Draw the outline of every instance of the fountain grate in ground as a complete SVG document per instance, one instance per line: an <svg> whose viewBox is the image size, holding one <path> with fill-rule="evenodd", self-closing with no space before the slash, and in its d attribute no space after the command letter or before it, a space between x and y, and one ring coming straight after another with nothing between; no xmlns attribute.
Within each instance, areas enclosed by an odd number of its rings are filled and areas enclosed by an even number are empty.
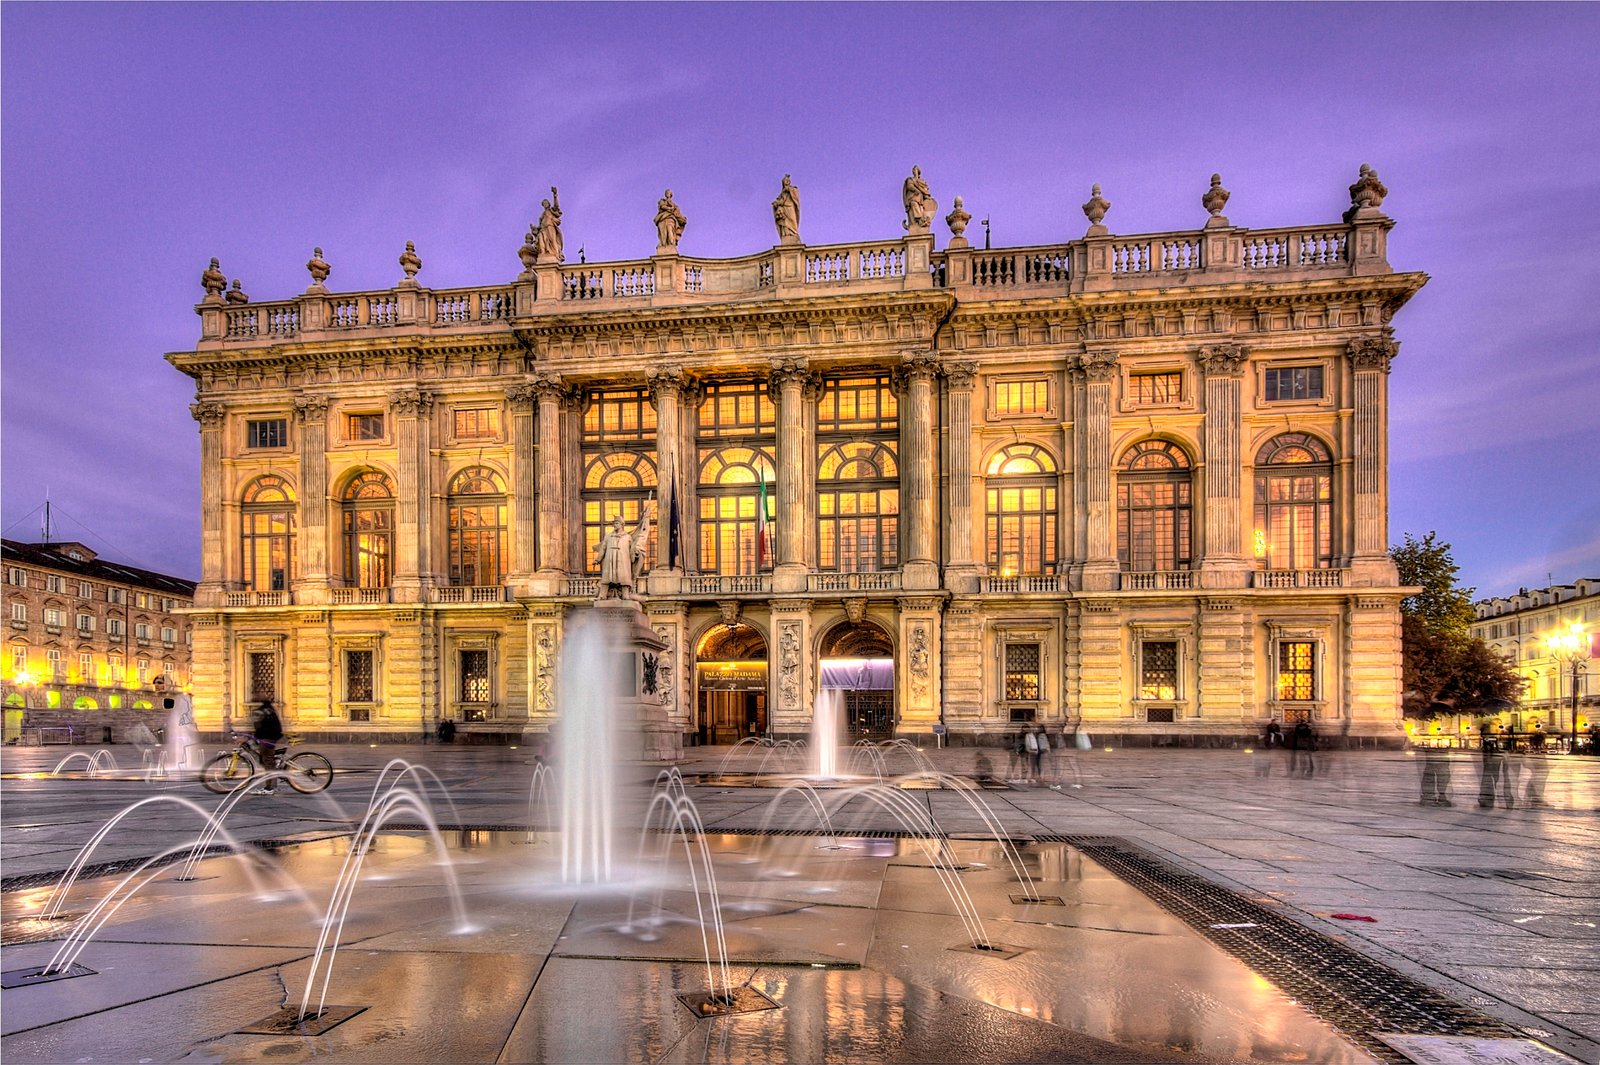
<svg viewBox="0 0 1600 1065"><path fill-rule="evenodd" d="M265 1018L236 1030L236 1034L251 1035L296 1035L310 1037L320 1036L367 1010L368 1006L352 1006L330 1005L313 1014L302 1017L299 1009L294 1006L286 1006Z"/></svg>
<svg viewBox="0 0 1600 1065"><path fill-rule="evenodd" d="M1392 969L1349 946L1227 889L1184 870L1118 837L1041 835L1038 841L1068 843L1149 897L1152 901L1263 976L1382 1061L1405 1065L1410 1060L1381 1039L1383 1034L1399 1032L1420 1034L1510 1038L1523 1035L1507 1023L1452 999L1437 990Z"/></svg>
<svg viewBox="0 0 1600 1065"><path fill-rule="evenodd" d="M0 989L12 989L70 979L83 976L96 975L96 971L79 963L75 963L55 973L46 972L47 966L37 966L0 973Z"/></svg>
<svg viewBox="0 0 1600 1065"><path fill-rule="evenodd" d="M728 994L705 992L680 994L676 996L677 1000L698 1018L781 1009L781 1005L756 988L746 985L735 986Z"/></svg>

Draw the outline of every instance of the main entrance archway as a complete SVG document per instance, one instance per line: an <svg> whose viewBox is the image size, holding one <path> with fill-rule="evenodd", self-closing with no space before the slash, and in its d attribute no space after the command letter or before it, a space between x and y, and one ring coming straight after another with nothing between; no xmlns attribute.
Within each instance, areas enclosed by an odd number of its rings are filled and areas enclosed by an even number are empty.
<svg viewBox="0 0 1600 1065"><path fill-rule="evenodd" d="M872 621L858 622L842 621L827 631L820 645L822 688L843 691L845 725L852 739L880 739L893 737L895 725L895 668L893 644L887 632Z"/></svg>
<svg viewBox="0 0 1600 1065"><path fill-rule="evenodd" d="M715 626L702 637L696 650L697 738L700 744L734 744L744 737L763 734L768 728L767 704L768 656L766 639L759 631L743 623Z"/></svg>

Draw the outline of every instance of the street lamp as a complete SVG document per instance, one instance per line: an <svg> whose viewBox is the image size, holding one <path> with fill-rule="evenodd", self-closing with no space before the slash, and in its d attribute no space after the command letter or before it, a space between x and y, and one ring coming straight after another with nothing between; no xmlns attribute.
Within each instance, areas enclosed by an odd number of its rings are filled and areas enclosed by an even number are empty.
<svg viewBox="0 0 1600 1065"><path fill-rule="evenodd" d="M1551 656L1557 663L1570 667L1572 682L1570 737L1569 752L1577 753L1577 723L1579 703L1579 683L1583 665L1590 659L1590 642L1580 622L1574 621L1567 631L1555 633L1546 638ZM1557 673L1557 697L1559 701L1559 685L1560 669Z"/></svg>

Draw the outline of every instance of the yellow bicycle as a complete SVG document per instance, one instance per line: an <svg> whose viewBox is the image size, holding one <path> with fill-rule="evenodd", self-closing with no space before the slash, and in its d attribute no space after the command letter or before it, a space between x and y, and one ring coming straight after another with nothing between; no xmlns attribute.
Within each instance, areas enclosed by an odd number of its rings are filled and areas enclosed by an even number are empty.
<svg viewBox="0 0 1600 1065"><path fill-rule="evenodd" d="M229 751L220 753L207 762L201 773L201 781L207 789L220 794L229 793L263 772L263 764L253 738L232 733L238 743ZM327 788L332 782L334 771L330 760L318 753L301 751L287 754L279 759L278 769L293 789L302 793L314 793ZM294 737L285 737L285 743L294 743Z"/></svg>

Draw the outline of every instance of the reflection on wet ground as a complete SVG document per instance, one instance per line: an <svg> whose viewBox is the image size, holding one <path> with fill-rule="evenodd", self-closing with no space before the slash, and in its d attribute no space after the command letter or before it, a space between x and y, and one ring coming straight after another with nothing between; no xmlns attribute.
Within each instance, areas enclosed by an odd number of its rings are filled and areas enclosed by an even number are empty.
<svg viewBox="0 0 1600 1065"><path fill-rule="evenodd" d="M8 1062L77 1060L590 1061L1126 1061L1353 1062L1373 1060L1271 985L1068 844L1032 843L1018 849L1027 891L1000 844L956 839L944 853L913 839L710 834L731 978L770 997L780 1008L707 1018L692 1012L678 997L707 991L712 975L701 918L707 903L671 851L623 871L624 887L562 888L554 833L459 831L444 834L474 930L457 929L434 844L419 834L384 834L369 849L329 979L328 1004L367 1008L319 1037L238 1034L301 996L321 919L287 889L296 883L323 901L351 845L347 837L315 839L262 856L254 883L236 858L207 859L193 882L157 878L120 910L81 958L98 975L6 992L2 1054ZM43 964L57 944L19 941L4 948L5 970ZM104 879L82 883L66 910L80 913L111 885ZM974 953L963 908L976 914L997 953ZM3 899L7 919L39 906L38 892L12 892ZM1012 901L1031 892L1061 905Z"/></svg>

